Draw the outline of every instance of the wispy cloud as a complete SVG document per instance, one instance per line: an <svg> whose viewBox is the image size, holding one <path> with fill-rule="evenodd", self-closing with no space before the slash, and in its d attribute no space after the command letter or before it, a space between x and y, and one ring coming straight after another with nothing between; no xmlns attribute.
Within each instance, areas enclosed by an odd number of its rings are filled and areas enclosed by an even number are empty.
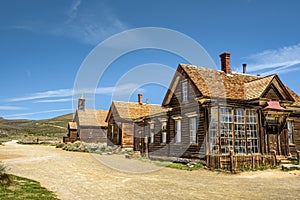
<svg viewBox="0 0 300 200"><path fill-rule="evenodd" d="M101 87L94 89L88 88L84 89L80 89L74 90L73 88L71 89L63 89L53 90L41 92L34 93L27 96L7 99L7 102L11 102L30 101L35 100L35 103L41 103L60 102L65 102L71 100L70 98L65 98L67 97L71 97L74 95L89 94L93 94L112 95L110 94L115 93L120 96L124 94L128 94L129 91L133 91L134 89L138 88L138 85L133 83L129 83L123 85L107 87ZM57 98L59 99L54 99Z"/></svg>
<svg viewBox="0 0 300 200"><path fill-rule="evenodd" d="M34 101L34 103L52 103L67 102L71 102L72 100L72 98L62 98L60 99L47 99Z"/></svg>
<svg viewBox="0 0 300 200"><path fill-rule="evenodd" d="M276 49L263 51L263 52L252 55L246 58L249 62L247 71L250 72L263 72L264 75L275 73L279 74L280 73L286 73L291 71L300 70L300 68L293 68L297 65L300 64L300 43L295 45L294 45Z"/></svg>
<svg viewBox="0 0 300 200"><path fill-rule="evenodd" d="M70 7L69 12L68 10L68 15L70 18L70 20L72 20L76 18L79 5L81 4L81 0L75 0Z"/></svg>
<svg viewBox="0 0 300 200"><path fill-rule="evenodd" d="M16 106L0 106L0 110L23 110L27 108Z"/></svg>
<svg viewBox="0 0 300 200"><path fill-rule="evenodd" d="M18 117L27 116L41 114L48 113L63 112L70 111L71 113L72 109L57 109L55 110L50 110L35 112L26 113L22 113L16 114L6 115L5 118L9 118L13 117L18 118Z"/></svg>
<svg viewBox="0 0 300 200"><path fill-rule="evenodd" d="M71 96L72 94L73 89L61 89L57 90L54 90L42 92L35 93L24 97L20 97L8 99L9 102L13 102L26 101L39 99L50 98L64 97Z"/></svg>
<svg viewBox="0 0 300 200"><path fill-rule="evenodd" d="M88 2L84 2L80 0L74 0L72 4L65 11L61 11L60 16L54 19L55 21L48 21L48 19L40 19L37 21L30 21L22 22L14 26L13 28L20 29L33 32L41 32L58 36L66 37L71 38L86 44L92 45L96 45L104 39L114 34L124 30L128 29L128 25L118 18L109 6L103 2L99 1Z"/></svg>

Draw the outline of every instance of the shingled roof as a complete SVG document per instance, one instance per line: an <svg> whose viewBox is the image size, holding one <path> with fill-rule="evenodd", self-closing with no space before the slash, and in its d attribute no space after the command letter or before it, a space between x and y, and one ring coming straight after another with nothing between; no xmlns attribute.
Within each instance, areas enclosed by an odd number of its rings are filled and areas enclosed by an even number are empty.
<svg viewBox="0 0 300 200"><path fill-rule="evenodd" d="M69 122L68 124L68 128L71 129L77 129L77 125L76 122Z"/></svg>
<svg viewBox="0 0 300 200"><path fill-rule="evenodd" d="M113 101L108 115L106 121L107 121L113 109L115 109L120 118L124 119L125 120L131 120L139 118L146 116L154 115L156 114L165 113L166 111L161 105L155 104L141 104L133 102L127 102Z"/></svg>
<svg viewBox="0 0 300 200"><path fill-rule="evenodd" d="M283 91L288 95L290 99L297 101L300 99L297 95L281 83L280 78L276 75L272 75L264 77L260 76L256 76L247 74L235 73L227 74L223 71L191 65L185 64L179 64L177 71L177 75L175 75L171 84L178 84L174 81L176 76L183 70L193 83L199 91L201 96L205 97L214 98L223 98L235 100L252 100L260 98L264 93L272 82L275 79L282 88ZM166 97L171 93L172 88L170 88L164 100L163 105L166 105L170 98ZM173 89L177 86L173 87Z"/></svg>
<svg viewBox="0 0 300 200"><path fill-rule="evenodd" d="M77 109L76 113L77 112L79 122L79 126L96 126L107 127L107 123L105 121L108 111L106 110L92 110L78 111Z"/></svg>

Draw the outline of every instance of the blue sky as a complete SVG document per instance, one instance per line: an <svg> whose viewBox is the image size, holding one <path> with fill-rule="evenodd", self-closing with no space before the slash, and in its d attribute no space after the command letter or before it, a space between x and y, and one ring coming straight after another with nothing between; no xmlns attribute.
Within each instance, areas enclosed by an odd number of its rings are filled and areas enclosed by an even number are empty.
<svg viewBox="0 0 300 200"><path fill-rule="evenodd" d="M117 33L131 29L145 27L159 27L171 29L185 34L198 42L207 52L219 68L219 54L225 51L231 52L231 63L233 71L241 72L242 63L248 63L248 73L265 75L277 73L283 82L300 95L300 90L298 78L300 74L300 39L299 13L300 2L296 0L282 1L237 0L233 1L218 1L214 0L206 1L175 1L167 0L163 1L119 0L112 1L80 0L0 0L0 51L1 55L0 64L1 68L0 79L1 83L0 116L7 118L43 119L73 112L72 92L79 68L88 55L99 43ZM176 69L178 64L188 62L179 56L159 50L147 49L139 51L135 51L122 56L113 63L107 70L104 77L100 80L96 94L95 109L108 109L110 105L115 86L124 74L137 66L149 63L159 63ZM129 100L135 101L137 92L142 92L145 98L149 98L149 103L161 103L167 88L155 84L151 84L135 90ZM120 85L117 91L121 92L136 88L135 79L131 82ZM166 81L170 80L172 74L167 74ZM114 100L125 100L120 96Z"/></svg>

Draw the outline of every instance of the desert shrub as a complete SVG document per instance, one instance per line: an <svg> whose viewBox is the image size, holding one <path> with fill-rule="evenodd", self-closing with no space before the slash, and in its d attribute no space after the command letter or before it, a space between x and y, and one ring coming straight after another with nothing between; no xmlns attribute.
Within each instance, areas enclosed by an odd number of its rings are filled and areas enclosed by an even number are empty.
<svg viewBox="0 0 300 200"><path fill-rule="evenodd" d="M0 185L4 185L12 183L12 179L10 175L8 174L6 174L6 169L5 165L1 162L0 163Z"/></svg>
<svg viewBox="0 0 300 200"><path fill-rule="evenodd" d="M56 143L55 147L56 145L56 148L63 148L64 147L64 143L58 142L60 143Z"/></svg>

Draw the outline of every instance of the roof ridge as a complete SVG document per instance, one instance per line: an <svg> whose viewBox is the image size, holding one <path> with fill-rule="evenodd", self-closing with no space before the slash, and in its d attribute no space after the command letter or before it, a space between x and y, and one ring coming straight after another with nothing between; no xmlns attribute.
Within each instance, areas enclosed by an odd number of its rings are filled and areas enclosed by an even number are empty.
<svg viewBox="0 0 300 200"><path fill-rule="evenodd" d="M127 101L129 102L123 101L111 101L113 102L120 103L124 103L133 104L140 105L138 102L133 102ZM161 106L161 104L151 104L147 103L149 104L144 103L142 104L141 105L156 105Z"/></svg>

